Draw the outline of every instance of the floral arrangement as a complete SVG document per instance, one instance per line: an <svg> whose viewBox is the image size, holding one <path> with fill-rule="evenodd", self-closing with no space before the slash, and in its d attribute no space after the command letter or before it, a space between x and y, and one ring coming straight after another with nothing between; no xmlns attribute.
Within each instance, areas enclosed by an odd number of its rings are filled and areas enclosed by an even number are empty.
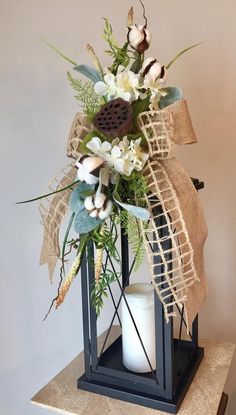
<svg viewBox="0 0 236 415"><path fill-rule="evenodd" d="M50 45L59 54L73 65L73 70L83 76L78 78L68 72L67 76L87 120L93 126L80 142L79 149L80 156L74 163L77 177L65 187L34 199L36 200L69 190L70 194L69 204L71 216L64 238L60 255L61 263L60 282L57 295L51 305L49 312L54 304L57 308L64 300L73 280L79 271L83 254L89 241L93 241L96 247L95 270L95 279L92 294L92 300L98 315L101 309L108 285L116 278L114 272L103 267L103 251L107 250L115 261L120 264L120 256L116 246L119 224L128 236L135 259L134 270L139 268L145 255L141 226L147 228L150 214L146 201L146 196L149 190L147 180L142 171L149 157L149 148L147 140L139 126L138 117L142 112L160 110L181 99L182 95L180 88L165 86L169 70L173 63L184 53L197 45L192 46L180 52L168 64L162 65L157 58L144 56L152 40L142 2L144 23L140 25L134 23L133 7L129 10L128 15L126 39L123 46L119 45L114 36L112 27L108 19L104 19L105 23L103 37L108 46L106 51L112 60L110 67L103 67L92 46L88 45L87 49L93 61L93 66L78 64ZM66 257L74 248L76 252L76 257L69 270L66 272ZM73 226L78 237L70 239L70 233Z"/></svg>

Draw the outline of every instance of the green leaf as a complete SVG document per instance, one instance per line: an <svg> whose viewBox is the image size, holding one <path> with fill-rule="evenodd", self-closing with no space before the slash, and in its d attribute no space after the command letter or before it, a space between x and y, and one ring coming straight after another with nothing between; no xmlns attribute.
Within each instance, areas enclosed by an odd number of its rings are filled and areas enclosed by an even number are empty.
<svg viewBox="0 0 236 415"><path fill-rule="evenodd" d="M73 61L73 60L69 58L60 51L55 47L51 44L45 40L43 39L40 40L42 41L46 44L55 52L60 55L60 56L66 60L70 63L74 65L77 65L77 63Z"/></svg>
<svg viewBox="0 0 236 415"><path fill-rule="evenodd" d="M36 201L41 199L61 192L71 188L75 185L81 181L79 180L73 182L64 188L57 190L53 192L48 193L38 197L28 200L17 202L15 203L18 204L22 204L31 202Z"/></svg>
<svg viewBox="0 0 236 415"><path fill-rule="evenodd" d="M140 52L135 51L134 53L135 59L132 65L131 66L130 70L135 73L138 73L140 70L142 66L143 60L143 54L138 53Z"/></svg>
<svg viewBox="0 0 236 415"><path fill-rule="evenodd" d="M110 49L105 51L107 53L111 56L112 56L114 61L110 69L113 74L116 74L118 66L122 64L125 68L129 63L130 59L128 51L128 42L125 43L123 47L120 47L118 43L114 37L113 32L112 26L107 18L104 18L105 24L105 25L103 33L103 38L108 44Z"/></svg>
<svg viewBox="0 0 236 415"><path fill-rule="evenodd" d="M132 108L132 114L134 121L138 115L143 112L148 110L149 109L150 99L151 98L147 97L144 99L139 99L135 101L131 104Z"/></svg>
<svg viewBox="0 0 236 415"><path fill-rule="evenodd" d="M100 74L97 70L92 67L88 65L78 65L73 68L73 69L78 72L85 76L93 82L95 83L103 80Z"/></svg>
<svg viewBox="0 0 236 415"><path fill-rule="evenodd" d="M167 68L165 69L169 69L172 64L176 62L175 61L185 53L194 48L202 44L203 44L203 42L199 42L199 43L193 45L187 48L186 48L178 53L165 67Z"/></svg>
<svg viewBox="0 0 236 415"><path fill-rule="evenodd" d="M146 221L149 219L150 214L148 210L144 208L133 205L128 204L123 202L122 201L117 191L118 190L115 190L113 196L114 199L116 203L124 209L126 210L139 219Z"/></svg>
<svg viewBox="0 0 236 415"><path fill-rule="evenodd" d="M71 226L72 226L75 214L75 212L73 212L70 219L69 223L64 236L62 248L62 252L61 254L63 265L63 270L65 274L64 259L65 261L65 251L68 238L71 228Z"/></svg>
<svg viewBox="0 0 236 415"><path fill-rule="evenodd" d="M75 212L79 212L84 209L84 201L87 196L94 193L94 185L90 185L86 183L80 183L80 185L75 189L73 191L70 197L69 204L71 211L77 213Z"/></svg>
<svg viewBox="0 0 236 415"><path fill-rule="evenodd" d="M85 234L91 231L101 224L102 222L103 221L97 218L93 218L91 217L86 209L83 209L77 213L74 219L74 228L77 233L81 234Z"/></svg>
<svg viewBox="0 0 236 415"><path fill-rule="evenodd" d="M162 109L172 104L177 101L182 99L183 97L181 89L178 87L168 87L163 89L160 91L164 91L168 94L166 95L161 97L159 103L159 108Z"/></svg>

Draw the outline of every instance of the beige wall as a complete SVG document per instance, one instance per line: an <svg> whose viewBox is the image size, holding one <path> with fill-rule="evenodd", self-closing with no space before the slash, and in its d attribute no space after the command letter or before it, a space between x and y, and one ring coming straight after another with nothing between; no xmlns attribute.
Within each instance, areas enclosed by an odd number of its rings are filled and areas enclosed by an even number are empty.
<svg viewBox="0 0 236 415"><path fill-rule="evenodd" d="M122 40L127 8L133 3L123 0L116 1L40 0L0 0L0 85L1 149L2 229L0 242L1 262L1 370L0 412L10 415L42 413L27 403L30 396L82 349L81 332L81 310L78 300L79 282L76 283L63 309L53 314L44 325L40 321L56 289L48 285L46 268L38 268L38 256L41 240L41 229L35 204L22 207L12 205L14 201L42 192L48 180L65 162L64 150L69 126L74 115L78 108L65 78L65 71L69 66L38 40L42 37L58 46L74 59L83 62L89 62L84 45L91 42L105 63L109 62L103 52L104 45L101 39L102 16L109 17L119 38ZM206 265L209 283L209 298L201 314L201 336L236 342L236 235L235 155L236 147L236 26L236 0L146 0L148 18L153 37L150 53L166 63L179 49L200 41L206 42L181 59L169 73L169 85L180 85L188 102L199 141L197 145L179 149L178 154L191 175L203 179L207 187L201 194L209 227L209 236L206 248ZM226 388L232 396L227 414L234 415L236 411L236 360ZM138 16L142 18L139 6L135 1Z"/></svg>

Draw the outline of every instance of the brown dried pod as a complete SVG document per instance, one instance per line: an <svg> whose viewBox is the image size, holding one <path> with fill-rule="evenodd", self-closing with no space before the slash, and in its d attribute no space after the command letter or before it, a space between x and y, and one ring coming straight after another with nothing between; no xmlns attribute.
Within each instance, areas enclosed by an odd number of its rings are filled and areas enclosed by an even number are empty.
<svg viewBox="0 0 236 415"><path fill-rule="evenodd" d="M132 111L130 103L126 101L121 98L118 98L113 100L102 106L100 110L94 118L93 123L97 130L106 135L112 138L121 137L127 134L130 130L132 126Z"/></svg>

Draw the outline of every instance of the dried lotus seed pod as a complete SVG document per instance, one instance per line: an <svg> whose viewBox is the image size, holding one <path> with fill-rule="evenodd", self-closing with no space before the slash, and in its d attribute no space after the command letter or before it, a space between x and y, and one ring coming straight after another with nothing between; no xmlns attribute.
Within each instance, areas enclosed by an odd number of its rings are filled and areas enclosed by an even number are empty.
<svg viewBox="0 0 236 415"><path fill-rule="evenodd" d="M100 110L94 118L93 123L97 130L109 137L114 138L118 137L122 137L128 133L129 133L132 126L132 111L130 103L120 98L118 98L113 100L102 106Z"/></svg>

